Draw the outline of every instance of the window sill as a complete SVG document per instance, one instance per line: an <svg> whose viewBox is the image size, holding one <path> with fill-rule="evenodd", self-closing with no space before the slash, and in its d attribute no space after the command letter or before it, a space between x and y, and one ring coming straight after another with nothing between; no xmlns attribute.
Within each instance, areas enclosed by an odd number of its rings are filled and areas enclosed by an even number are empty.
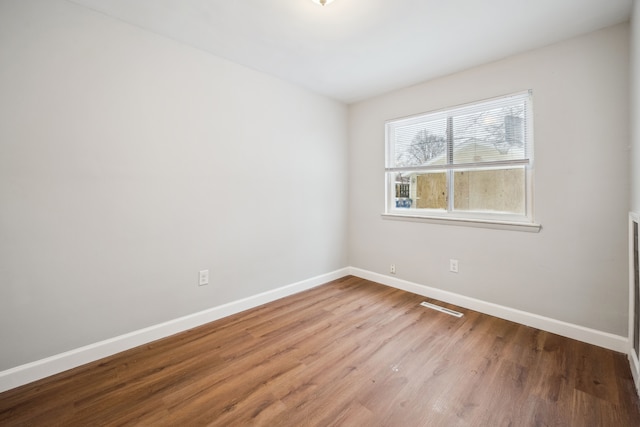
<svg viewBox="0 0 640 427"><path fill-rule="evenodd" d="M519 231L537 233L541 230L542 226L540 224L492 220L488 220L461 218L442 217L430 216L399 214L393 214L383 213L381 218L389 220L411 221L416 222L423 222L436 224L474 227L504 230Z"/></svg>

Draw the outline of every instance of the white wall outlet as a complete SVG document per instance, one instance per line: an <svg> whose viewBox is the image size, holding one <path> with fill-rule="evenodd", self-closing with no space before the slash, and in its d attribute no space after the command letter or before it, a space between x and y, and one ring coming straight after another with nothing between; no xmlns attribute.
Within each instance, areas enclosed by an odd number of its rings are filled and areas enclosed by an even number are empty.
<svg viewBox="0 0 640 427"><path fill-rule="evenodd" d="M200 271L199 272L199 286L203 286L208 284L209 282L209 270L202 270Z"/></svg>
<svg viewBox="0 0 640 427"><path fill-rule="evenodd" d="M458 260L456 259L450 259L450 272L457 273L458 273Z"/></svg>
<svg viewBox="0 0 640 427"><path fill-rule="evenodd" d="M392 274L396 274L396 268L395 264L391 264L389 270L390 273Z"/></svg>

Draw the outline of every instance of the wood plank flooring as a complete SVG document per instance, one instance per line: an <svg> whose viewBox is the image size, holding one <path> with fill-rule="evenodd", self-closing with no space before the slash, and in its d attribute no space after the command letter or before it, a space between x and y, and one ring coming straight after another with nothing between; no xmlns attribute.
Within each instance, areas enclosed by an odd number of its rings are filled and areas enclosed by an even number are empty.
<svg viewBox="0 0 640 427"><path fill-rule="evenodd" d="M1 394L0 399L0 426L146 425L151 426L448 426L640 426L640 407L625 355L352 277L347 277L322 286L72 370ZM464 313L464 317L458 318L419 306L424 299Z"/></svg>

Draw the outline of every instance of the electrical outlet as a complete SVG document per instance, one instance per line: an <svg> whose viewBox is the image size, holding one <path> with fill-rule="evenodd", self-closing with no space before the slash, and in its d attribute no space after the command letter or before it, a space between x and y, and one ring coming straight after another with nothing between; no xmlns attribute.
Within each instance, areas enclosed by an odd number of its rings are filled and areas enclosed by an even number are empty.
<svg viewBox="0 0 640 427"><path fill-rule="evenodd" d="M391 274L396 274L396 268L395 264L391 264L389 270Z"/></svg>
<svg viewBox="0 0 640 427"><path fill-rule="evenodd" d="M199 272L199 286L203 286L208 284L209 282L209 270L202 270L200 271Z"/></svg>
<svg viewBox="0 0 640 427"><path fill-rule="evenodd" d="M457 273L458 273L458 260L456 259L450 259L450 272Z"/></svg>

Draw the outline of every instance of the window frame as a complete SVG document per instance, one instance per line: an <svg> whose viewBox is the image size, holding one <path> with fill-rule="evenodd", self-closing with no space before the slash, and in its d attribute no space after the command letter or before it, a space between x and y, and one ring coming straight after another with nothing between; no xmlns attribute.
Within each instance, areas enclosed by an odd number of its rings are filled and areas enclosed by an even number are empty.
<svg viewBox="0 0 640 427"><path fill-rule="evenodd" d="M533 95L531 90L519 92L410 116L385 121L385 209L382 217L390 219L400 219L421 220L440 223L476 226L494 228L523 229L527 231L539 231L541 227L534 222L533 209L534 144L533 135ZM396 142L394 138L396 128L410 125L429 122L448 117L453 117L480 111L488 111L490 106L513 98L525 100L525 119L524 123L525 145L525 159L519 159L456 164L453 158L454 141L452 128L447 130L446 146L447 156L446 164L416 167L396 167L395 152ZM524 214L455 210L453 177L456 172L465 170L510 169L510 166L524 169ZM446 172L447 206L445 210L437 209L396 207L395 178L396 173L412 171L424 173L433 172Z"/></svg>

